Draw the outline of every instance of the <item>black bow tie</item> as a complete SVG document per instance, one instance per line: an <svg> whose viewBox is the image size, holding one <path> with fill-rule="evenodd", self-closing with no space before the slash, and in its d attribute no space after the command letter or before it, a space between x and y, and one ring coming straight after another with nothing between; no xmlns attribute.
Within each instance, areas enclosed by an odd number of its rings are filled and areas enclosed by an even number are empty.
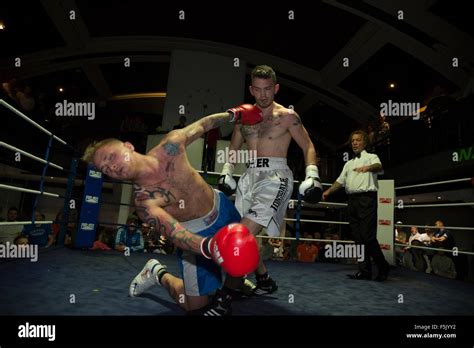
<svg viewBox="0 0 474 348"><path fill-rule="evenodd" d="M353 157L354 158L360 158L361 157L361 153L355 154L354 152Z"/></svg>

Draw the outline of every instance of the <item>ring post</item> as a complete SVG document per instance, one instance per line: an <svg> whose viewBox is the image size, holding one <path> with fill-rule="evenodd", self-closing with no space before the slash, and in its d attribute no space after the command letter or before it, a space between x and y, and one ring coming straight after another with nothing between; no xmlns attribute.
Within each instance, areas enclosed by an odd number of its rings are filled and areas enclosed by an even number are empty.
<svg viewBox="0 0 474 348"><path fill-rule="evenodd" d="M90 248L94 243L101 200L103 176L101 172L96 169L93 165L89 164L87 170L83 197L79 222L76 237L74 240L74 247L79 248Z"/></svg>
<svg viewBox="0 0 474 348"><path fill-rule="evenodd" d="M49 138L48 144L46 150L45 156L44 158L46 161L45 165L44 165L40 182L40 186L39 188L40 194L36 195L33 206L32 213L32 222L35 223L35 218L36 208L38 203L39 197L43 193L44 189L44 181L47 169L49 165L49 156L53 138L52 134Z"/></svg>
<svg viewBox="0 0 474 348"><path fill-rule="evenodd" d="M295 227L295 234L296 240L299 240L300 236L300 220L301 204L302 200L301 199L301 195L298 190L297 196L297 200L298 200L297 204L295 218L296 216Z"/></svg>
<svg viewBox="0 0 474 348"><path fill-rule="evenodd" d="M67 187L64 202L63 214L62 218L60 222L60 230L58 238L58 245L64 245L65 234L67 226L69 219L70 206L70 202L74 185L74 183L77 171L77 158L73 158L70 165L70 172L68 178Z"/></svg>

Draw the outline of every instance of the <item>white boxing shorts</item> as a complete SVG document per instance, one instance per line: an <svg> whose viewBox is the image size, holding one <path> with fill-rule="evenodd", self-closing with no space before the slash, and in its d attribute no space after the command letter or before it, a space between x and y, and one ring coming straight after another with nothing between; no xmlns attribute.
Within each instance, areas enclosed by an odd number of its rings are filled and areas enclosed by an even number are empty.
<svg viewBox="0 0 474 348"><path fill-rule="evenodd" d="M265 228L269 236L278 236L286 214L287 207L293 191L293 174L287 165L287 158L273 157L259 157L247 163L247 170L239 180L236 195L235 206L242 217L245 217L261 225Z"/></svg>

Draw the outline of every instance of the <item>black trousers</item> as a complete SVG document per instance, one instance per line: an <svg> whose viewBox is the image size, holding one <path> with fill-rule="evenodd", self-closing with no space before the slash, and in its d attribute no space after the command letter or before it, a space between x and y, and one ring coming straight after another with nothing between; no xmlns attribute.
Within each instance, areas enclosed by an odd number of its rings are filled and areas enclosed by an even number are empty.
<svg viewBox="0 0 474 348"><path fill-rule="evenodd" d="M360 272L371 276L372 269L371 262L372 257L379 270L383 272L388 270L389 265L385 259L377 239L377 192L364 192L364 193L349 194L348 207L348 216L349 224L353 239L358 244L364 245L364 261L358 263Z"/></svg>

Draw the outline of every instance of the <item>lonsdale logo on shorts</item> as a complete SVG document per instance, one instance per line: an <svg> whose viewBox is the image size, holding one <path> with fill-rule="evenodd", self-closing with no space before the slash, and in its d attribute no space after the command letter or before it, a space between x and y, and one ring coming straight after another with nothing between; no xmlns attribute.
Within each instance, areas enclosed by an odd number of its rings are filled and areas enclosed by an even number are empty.
<svg viewBox="0 0 474 348"><path fill-rule="evenodd" d="M413 117L413 120L420 120L420 107L421 109L420 103L405 103L393 102L392 100L388 100L388 102L380 103L381 113L385 116L404 116Z"/></svg>
<svg viewBox="0 0 474 348"><path fill-rule="evenodd" d="M88 120L95 120L95 103L90 102L76 103L69 102L66 100L64 100L63 103L55 103L55 116L69 116L76 117L78 116L87 117Z"/></svg>
<svg viewBox="0 0 474 348"><path fill-rule="evenodd" d="M257 156L257 150L231 150L227 147L223 150L217 150L217 163L223 164L228 162L231 163L247 163L258 157Z"/></svg>
<svg viewBox="0 0 474 348"><path fill-rule="evenodd" d="M282 201L282 200L286 193L288 189L288 178L280 178L281 183L276 197L271 206L271 208L275 211L277 211Z"/></svg>

